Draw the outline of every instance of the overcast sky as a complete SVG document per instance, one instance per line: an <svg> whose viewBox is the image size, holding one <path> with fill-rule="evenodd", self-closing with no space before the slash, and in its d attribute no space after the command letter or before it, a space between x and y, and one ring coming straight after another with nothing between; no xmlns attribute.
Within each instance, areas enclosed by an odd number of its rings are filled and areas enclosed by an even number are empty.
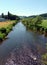
<svg viewBox="0 0 47 65"><path fill-rule="evenodd" d="M6 15L9 10L12 14L15 14L21 16L21 15L24 16L34 15L43 13L47 13L47 0L0 0L0 15L3 11L4 15L5 13Z"/></svg>

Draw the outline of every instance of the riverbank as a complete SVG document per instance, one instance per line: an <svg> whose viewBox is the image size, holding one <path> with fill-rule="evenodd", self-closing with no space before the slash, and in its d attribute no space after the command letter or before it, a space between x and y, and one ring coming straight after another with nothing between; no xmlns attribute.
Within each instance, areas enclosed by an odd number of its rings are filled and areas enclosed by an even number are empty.
<svg viewBox="0 0 47 65"><path fill-rule="evenodd" d="M45 65L47 65L47 53L43 54L42 57L41 62Z"/></svg>
<svg viewBox="0 0 47 65"><path fill-rule="evenodd" d="M36 33L42 34L47 37L47 20L41 20L41 23L36 25L34 21L31 21L35 19L27 19L29 18L22 20L22 23L26 26L26 30L27 29L30 31L32 31ZM42 63L42 65L47 65L47 52L46 52L41 55L41 59L40 59ZM37 23L39 21L38 19ZM47 49L47 44L46 47ZM45 42L45 44L46 44L46 43Z"/></svg>
<svg viewBox="0 0 47 65"><path fill-rule="evenodd" d="M28 18L22 19L22 23L26 26L27 29L35 32L39 32L40 34L44 34L44 36L47 36L47 20L45 20L39 16L38 17L32 18Z"/></svg>
<svg viewBox="0 0 47 65"><path fill-rule="evenodd" d="M6 20L8 21L0 22L0 41L3 41L11 30L12 30L13 26L15 26L15 25L17 22L17 20Z"/></svg>

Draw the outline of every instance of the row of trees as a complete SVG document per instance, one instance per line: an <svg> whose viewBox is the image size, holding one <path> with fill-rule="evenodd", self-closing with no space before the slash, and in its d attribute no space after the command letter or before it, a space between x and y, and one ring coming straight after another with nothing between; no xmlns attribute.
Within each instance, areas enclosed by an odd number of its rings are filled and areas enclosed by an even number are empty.
<svg viewBox="0 0 47 65"><path fill-rule="evenodd" d="M2 13L1 17L2 15L2 18L13 20L19 20L20 18L16 15L14 15L9 12L8 11L8 15L4 15L4 13Z"/></svg>
<svg viewBox="0 0 47 65"><path fill-rule="evenodd" d="M43 17L43 19L47 19L47 13L43 13L45 14L40 14L39 16ZM38 15L33 15L34 16L29 16L29 18L34 18Z"/></svg>

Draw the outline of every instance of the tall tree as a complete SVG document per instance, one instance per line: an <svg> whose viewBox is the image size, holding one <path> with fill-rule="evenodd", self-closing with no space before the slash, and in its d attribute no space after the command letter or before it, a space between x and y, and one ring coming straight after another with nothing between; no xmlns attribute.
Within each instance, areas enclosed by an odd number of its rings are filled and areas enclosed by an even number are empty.
<svg viewBox="0 0 47 65"><path fill-rule="evenodd" d="M2 16L3 19L4 17L4 13L3 12L1 16Z"/></svg>

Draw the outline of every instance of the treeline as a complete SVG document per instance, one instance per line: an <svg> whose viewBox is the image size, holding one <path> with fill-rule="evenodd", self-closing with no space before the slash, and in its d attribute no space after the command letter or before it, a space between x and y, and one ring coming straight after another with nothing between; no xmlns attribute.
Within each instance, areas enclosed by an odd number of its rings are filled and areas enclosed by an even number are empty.
<svg viewBox="0 0 47 65"><path fill-rule="evenodd" d="M47 13L43 13L45 14L40 14L39 16L43 17L43 19L47 19ZM35 18L35 17L39 15L32 15L34 16L30 16L27 18Z"/></svg>
<svg viewBox="0 0 47 65"><path fill-rule="evenodd" d="M7 15L4 15L4 13L2 13L1 17L6 19L13 20L19 20L20 18L16 15L14 15L9 12L8 13Z"/></svg>
<svg viewBox="0 0 47 65"><path fill-rule="evenodd" d="M43 14L41 14L39 15L45 19L47 19L47 13Z"/></svg>

